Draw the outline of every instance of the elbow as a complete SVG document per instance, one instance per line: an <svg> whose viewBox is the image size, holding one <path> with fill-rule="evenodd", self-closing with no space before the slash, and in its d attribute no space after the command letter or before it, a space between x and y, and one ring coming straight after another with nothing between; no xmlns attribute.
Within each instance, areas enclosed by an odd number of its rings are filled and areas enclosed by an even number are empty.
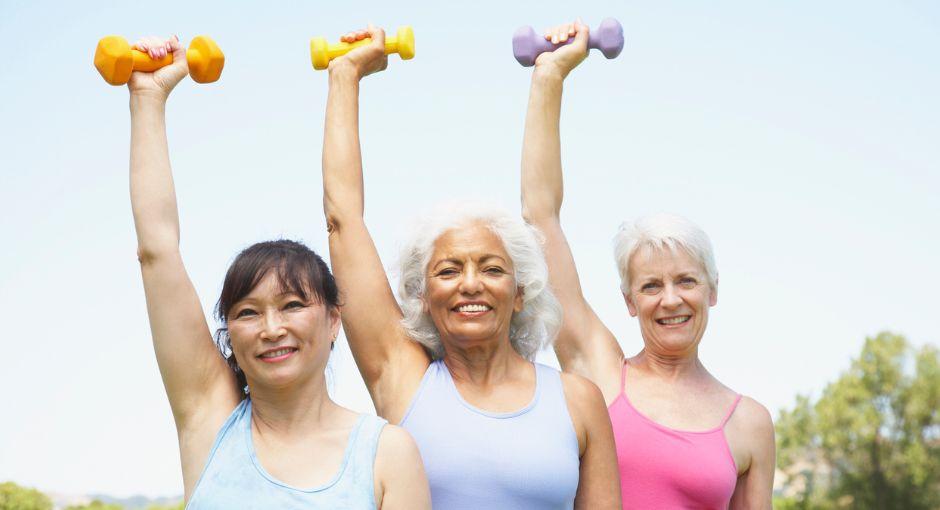
<svg viewBox="0 0 940 510"><path fill-rule="evenodd" d="M137 249L137 257L141 266L150 266L162 260L168 259L172 257L179 257L179 252L178 247L172 248L162 248L140 244Z"/></svg>
<svg viewBox="0 0 940 510"><path fill-rule="evenodd" d="M528 223L536 226L543 225L548 222L558 221L560 216L560 207L543 204L532 203L524 200L522 208L522 218Z"/></svg>

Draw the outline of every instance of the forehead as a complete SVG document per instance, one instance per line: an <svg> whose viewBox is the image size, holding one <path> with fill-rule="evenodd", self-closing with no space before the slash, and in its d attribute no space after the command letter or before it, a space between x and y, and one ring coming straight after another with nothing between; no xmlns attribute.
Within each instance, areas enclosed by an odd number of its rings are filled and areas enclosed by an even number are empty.
<svg viewBox="0 0 940 510"><path fill-rule="evenodd" d="M506 261L511 262L508 254L501 239L492 230L482 223L476 222L448 230L435 240L431 260L432 265L439 260L452 258L464 260L466 259L477 260L487 256L498 256Z"/></svg>
<svg viewBox="0 0 940 510"><path fill-rule="evenodd" d="M703 265L691 254L687 250L679 248L675 249L646 247L640 247L630 258L628 268L630 275L638 279L646 277L660 277L664 275L699 273L705 273Z"/></svg>
<svg viewBox="0 0 940 510"><path fill-rule="evenodd" d="M241 299L261 300L272 299L287 295L296 293L298 289L292 289L288 283L282 280L281 276L276 268L272 268L266 271L264 275L252 289ZM304 291L310 291L305 288Z"/></svg>

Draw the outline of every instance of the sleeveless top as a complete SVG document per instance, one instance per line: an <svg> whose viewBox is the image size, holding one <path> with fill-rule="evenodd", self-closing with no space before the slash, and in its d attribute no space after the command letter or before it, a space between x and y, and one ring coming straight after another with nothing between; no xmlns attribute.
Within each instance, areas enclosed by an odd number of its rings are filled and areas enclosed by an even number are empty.
<svg viewBox="0 0 940 510"><path fill-rule="evenodd" d="M260 464L253 446L251 424L251 399L246 397L235 409L220 430L200 478L186 507L187 510L258 509L376 509L374 489L373 468L380 433L386 423L384 419L364 414L360 416L350 433L342 462L335 476L324 485L310 488L293 487L274 478ZM317 458L310 458L311 463L317 462Z"/></svg>
<svg viewBox="0 0 940 510"><path fill-rule="evenodd" d="M737 470L723 431L724 427L741 399L739 394L721 422L716 428L699 432L675 430L656 423L639 412L630 402L624 389L626 361L621 373L621 393L608 408L614 433L621 483L623 509L669 509L727 510L736 485Z"/></svg>
<svg viewBox="0 0 940 510"><path fill-rule="evenodd" d="M568 411L560 375L555 369L536 363L536 386L533 400L520 410L507 413L493 413L473 407L461 397L443 359L431 363L401 424L415 439L424 462L431 489L432 505L435 510L490 509L572 509L578 486L580 465L578 440Z"/></svg>

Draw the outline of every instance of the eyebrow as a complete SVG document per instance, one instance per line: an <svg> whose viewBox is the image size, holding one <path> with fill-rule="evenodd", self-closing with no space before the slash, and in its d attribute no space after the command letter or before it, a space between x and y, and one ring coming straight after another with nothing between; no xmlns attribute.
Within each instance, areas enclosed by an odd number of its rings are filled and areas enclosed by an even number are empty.
<svg viewBox="0 0 940 510"><path fill-rule="evenodd" d="M432 269L436 268L440 265L445 263L449 263L460 266L464 265L464 259L453 257L448 257L437 261L432 267ZM504 258L496 254L485 254L480 257L477 260L482 263L488 261L492 259L497 259L504 263L508 263Z"/></svg>

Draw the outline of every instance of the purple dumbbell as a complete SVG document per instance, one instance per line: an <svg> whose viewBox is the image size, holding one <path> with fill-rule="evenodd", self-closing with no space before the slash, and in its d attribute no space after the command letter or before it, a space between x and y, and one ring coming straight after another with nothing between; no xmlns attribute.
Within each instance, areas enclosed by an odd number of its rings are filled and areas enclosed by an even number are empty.
<svg viewBox="0 0 940 510"><path fill-rule="evenodd" d="M517 61L525 67L534 66L536 58L542 53L553 51L562 45L569 44L575 40L573 36L563 43L553 44L541 34L536 33L532 27L526 26L518 29L513 36L513 53ZM606 58L611 59L619 55L624 45L623 29L620 23L612 18L607 18L601 22L597 29L590 31L589 36L588 47L600 50Z"/></svg>

